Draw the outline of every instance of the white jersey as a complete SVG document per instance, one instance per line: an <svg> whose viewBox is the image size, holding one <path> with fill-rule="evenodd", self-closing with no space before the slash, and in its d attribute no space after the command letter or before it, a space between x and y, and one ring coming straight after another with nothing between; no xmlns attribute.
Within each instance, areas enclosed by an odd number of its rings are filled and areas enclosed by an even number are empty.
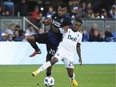
<svg viewBox="0 0 116 87"><path fill-rule="evenodd" d="M55 57L59 60L57 61L63 61L65 65L65 67L70 68L74 68L73 61L73 55L75 51L77 43L81 43L82 39L82 35L79 31L75 32L71 30L73 29L68 29L67 33L66 31L65 33L64 29L60 28L60 32L63 34L63 38L62 43L61 41L58 47L58 49L55 55L53 56Z"/></svg>
<svg viewBox="0 0 116 87"><path fill-rule="evenodd" d="M63 34L63 38L62 43L61 41L58 48L60 48L61 50L61 48L66 51L70 53L71 54L73 54L76 48L77 43L81 43L82 39L82 35L79 31L75 32L71 29L69 28L67 32L64 31L64 29L60 28L60 32Z"/></svg>

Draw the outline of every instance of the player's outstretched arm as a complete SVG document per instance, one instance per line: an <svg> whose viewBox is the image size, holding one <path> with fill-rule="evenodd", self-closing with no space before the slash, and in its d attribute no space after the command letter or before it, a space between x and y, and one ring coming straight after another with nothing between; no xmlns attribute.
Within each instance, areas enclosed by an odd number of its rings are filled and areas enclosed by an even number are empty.
<svg viewBox="0 0 116 87"><path fill-rule="evenodd" d="M82 61L81 54L81 50L80 45L82 44L78 43L77 42L76 49L77 53L79 57L79 61L80 65L82 65Z"/></svg>
<svg viewBox="0 0 116 87"><path fill-rule="evenodd" d="M52 24L52 19L47 19L49 20L46 20L42 23L46 26L48 26Z"/></svg>

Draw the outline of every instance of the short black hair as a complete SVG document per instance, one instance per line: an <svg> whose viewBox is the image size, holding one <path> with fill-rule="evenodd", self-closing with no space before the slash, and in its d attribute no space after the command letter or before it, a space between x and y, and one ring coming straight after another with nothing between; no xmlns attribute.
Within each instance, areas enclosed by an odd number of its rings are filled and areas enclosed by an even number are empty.
<svg viewBox="0 0 116 87"><path fill-rule="evenodd" d="M61 3L59 6L62 8L67 8L68 10L68 5L65 3Z"/></svg>
<svg viewBox="0 0 116 87"><path fill-rule="evenodd" d="M75 21L81 22L80 23L82 24L83 23L82 20L77 17L76 16Z"/></svg>

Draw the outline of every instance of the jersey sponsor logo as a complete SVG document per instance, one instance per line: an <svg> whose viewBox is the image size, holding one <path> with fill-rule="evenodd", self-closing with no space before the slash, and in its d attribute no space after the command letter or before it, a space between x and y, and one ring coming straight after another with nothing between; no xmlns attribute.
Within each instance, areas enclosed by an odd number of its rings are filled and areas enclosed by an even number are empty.
<svg viewBox="0 0 116 87"><path fill-rule="evenodd" d="M54 20L53 19L53 24L57 27L59 28L61 25L62 24L58 22Z"/></svg>
<svg viewBox="0 0 116 87"><path fill-rule="evenodd" d="M68 36L68 40L69 39L75 42L77 41L77 37L73 37L73 36L69 34Z"/></svg>

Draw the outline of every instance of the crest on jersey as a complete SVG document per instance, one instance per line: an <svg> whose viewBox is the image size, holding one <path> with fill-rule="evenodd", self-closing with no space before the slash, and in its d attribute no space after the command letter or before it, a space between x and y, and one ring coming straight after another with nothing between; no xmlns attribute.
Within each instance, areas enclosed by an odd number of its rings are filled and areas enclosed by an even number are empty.
<svg viewBox="0 0 116 87"><path fill-rule="evenodd" d="M57 19L57 17L54 18Z"/></svg>
<svg viewBox="0 0 116 87"><path fill-rule="evenodd" d="M64 21L63 17L60 22L62 23Z"/></svg>

